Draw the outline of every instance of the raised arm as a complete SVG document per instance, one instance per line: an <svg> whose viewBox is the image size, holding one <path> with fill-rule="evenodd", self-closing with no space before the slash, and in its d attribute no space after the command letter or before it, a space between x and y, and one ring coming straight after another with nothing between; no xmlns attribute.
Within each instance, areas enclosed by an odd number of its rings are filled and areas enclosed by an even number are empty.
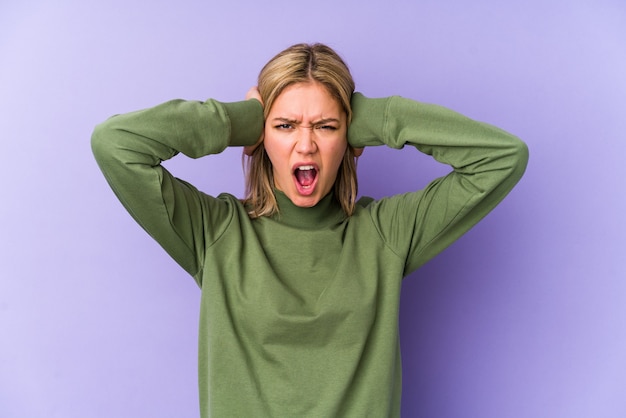
<svg viewBox="0 0 626 418"><path fill-rule="evenodd" d="M451 166L452 170L448 175L433 181L423 190L380 200L371 207L372 219L377 225L382 237L394 252L406 258L405 275L416 269L456 240L486 215L508 194L524 173L528 158L528 150L525 144L514 136L496 127L470 119L444 107L422 103L399 97L369 99L356 92L352 101L354 118L348 134L349 143L355 147L382 145L400 149L405 145L411 145L440 162Z"/></svg>
<svg viewBox="0 0 626 418"><path fill-rule="evenodd" d="M140 225L191 275L196 275L199 271L205 246L217 238L227 223L230 210L225 201L208 197L189 184L176 178L161 166L161 162L170 158L180 152L192 158L219 153L231 144L243 146L254 144L261 134L263 123L262 107L256 99L226 104L211 99L205 102L174 100L149 109L112 117L95 128L92 137L92 149L99 166L108 182L121 202Z"/></svg>

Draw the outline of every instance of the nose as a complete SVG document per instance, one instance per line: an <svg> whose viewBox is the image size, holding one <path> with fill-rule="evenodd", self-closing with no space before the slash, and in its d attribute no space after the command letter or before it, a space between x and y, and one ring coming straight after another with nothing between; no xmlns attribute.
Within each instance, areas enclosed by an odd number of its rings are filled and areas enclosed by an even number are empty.
<svg viewBox="0 0 626 418"><path fill-rule="evenodd" d="M298 153L305 154L310 154L315 153L317 149L317 145L315 141L314 127L299 127L298 132L297 142L295 148Z"/></svg>

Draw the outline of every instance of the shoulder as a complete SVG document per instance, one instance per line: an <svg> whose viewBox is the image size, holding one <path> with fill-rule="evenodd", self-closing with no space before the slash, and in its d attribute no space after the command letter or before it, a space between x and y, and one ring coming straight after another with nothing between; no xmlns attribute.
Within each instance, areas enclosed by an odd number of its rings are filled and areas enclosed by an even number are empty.
<svg viewBox="0 0 626 418"><path fill-rule="evenodd" d="M246 206L243 201L239 198L230 193L224 193L219 194L215 199L224 205L228 207L230 212L237 213L242 213L247 215L247 210Z"/></svg>
<svg viewBox="0 0 626 418"><path fill-rule="evenodd" d="M362 196L364 197L360 197L356 203L357 207L362 208L366 208L376 201L374 198L367 196Z"/></svg>
<svg viewBox="0 0 626 418"><path fill-rule="evenodd" d="M248 221L249 219L245 206L241 200L235 196L229 193L221 193L215 196L200 192L203 208L204 224L210 228L215 228L222 224L222 228L228 228L233 222L240 223Z"/></svg>

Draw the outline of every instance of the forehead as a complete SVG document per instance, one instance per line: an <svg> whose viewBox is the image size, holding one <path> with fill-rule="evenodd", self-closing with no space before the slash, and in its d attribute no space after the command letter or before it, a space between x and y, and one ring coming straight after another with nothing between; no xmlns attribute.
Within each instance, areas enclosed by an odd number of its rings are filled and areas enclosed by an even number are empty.
<svg viewBox="0 0 626 418"><path fill-rule="evenodd" d="M268 118L273 118L278 117L299 120L304 120L328 118L332 118L342 120L345 118L345 114L338 100L332 96L324 85L318 82L313 81L311 82L302 82L293 84L285 88L275 100L269 113Z"/></svg>

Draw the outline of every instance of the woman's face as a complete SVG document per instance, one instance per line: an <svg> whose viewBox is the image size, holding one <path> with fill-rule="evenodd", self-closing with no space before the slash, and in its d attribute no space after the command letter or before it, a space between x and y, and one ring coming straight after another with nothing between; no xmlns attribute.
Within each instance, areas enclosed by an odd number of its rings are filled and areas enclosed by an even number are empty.
<svg viewBox="0 0 626 418"><path fill-rule="evenodd" d="M347 126L346 115L338 101L332 97L322 84L313 81L290 85L276 98L266 120L263 144L272 163L275 187L286 194L297 207L314 207L321 199L329 193L335 182L340 165L347 147Z"/></svg>

